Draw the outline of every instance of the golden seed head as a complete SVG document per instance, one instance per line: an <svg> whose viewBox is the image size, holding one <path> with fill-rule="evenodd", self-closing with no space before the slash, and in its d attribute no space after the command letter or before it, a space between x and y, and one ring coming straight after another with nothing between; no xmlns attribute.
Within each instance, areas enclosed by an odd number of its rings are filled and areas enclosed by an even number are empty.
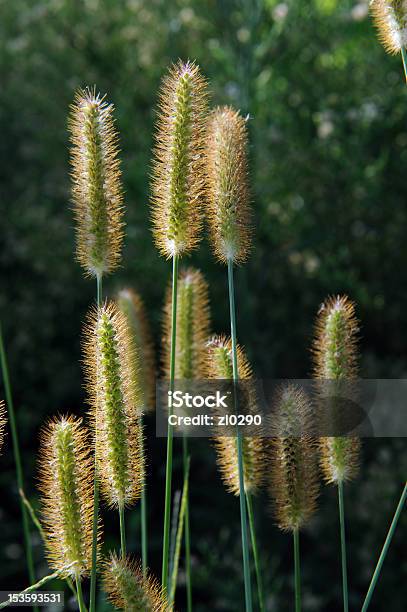
<svg viewBox="0 0 407 612"><path fill-rule="evenodd" d="M150 575L143 577L143 571L139 563L133 561L130 557L122 558L117 557L115 554L111 554L110 558L105 562L103 570L103 587L110 601L116 609L128 612L168 612L174 609L170 606L162 588L158 581Z"/></svg>
<svg viewBox="0 0 407 612"><path fill-rule="evenodd" d="M235 263L241 263L246 260L250 249L251 233L250 221L251 215L249 199L247 159L247 133L246 120L236 111L229 107L217 107L209 117L206 141L207 203L207 208L211 231L211 237L215 254L219 261L226 263L231 260Z"/></svg>
<svg viewBox="0 0 407 612"><path fill-rule="evenodd" d="M5 428L7 421L6 414L5 405L4 401L0 401L0 452L1 450L3 445L5 433Z"/></svg>
<svg viewBox="0 0 407 612"><path fill-rule="evenodd" d="M69 416L52 419L44 426L41 437L39 468L39 486L41 493L42 522L46 536L45 542L48 560L53 569L61 570L69 564L76 563L65 573L67 575L83 577L88 575L91 568L93 512L93 463L87 431L82 425L82 420Z"/></svg>
<svg viewBox="0 0 407 612"><path fill-rule="evenodd" d="M378 34L378 38L388 54L395 54L399 52L407 46L407 0L371 0L370 7L371 12Z"/></svg>
<svg viewBox="0 0 407 612"><path fill-rule="evenodd" d="M140 418L143 405L143 397L137 384L137 379L132 372L137 358L126 318L114 302L109 302L91 312L86 326L84 347L86 380L95 440L95 449L102 494L110 507L120 507L130 505L140 497L144 475L143 456L141 445L142 436Z"/></svg>
<svg viewBox="0 0 407 612"><path fill-rule="evenodd" d="M354 305L347 296L335 296L327 299L320 307L315 326L315 337L312 350L314 362L314 377L321 379L330 380L353 379L357 377L358 361L357 347L359 326L356 318Z"/></svg>
<svg viewBox="0 0 407 612"><path fill-rule="evenodd" d="M190 268L181 271L178 281L177 296L176 354L175 367L175 379L201 379L205 377L206 369L206 343L208 338L210 322L209 307L208 285L202 273L198 270ZM163 367L165 374L169 379L170 371L172 296L172 289L170 285L167 290L164 312L163 359Z"/></svg>
<svg viewBox="0 0 407 612"><path fill-rule="evenodd" d="M332 384L339 383L339 391L344 391L346 386L347 394L352 393L352 381L357 378L358 370L358 339L359 325L356 317L354 304L345 296L329 297L319 311L315 328L315 337L313 346L314 368L314 377L320 380L319 397L322 402L321 408L325 407L323 402L335 402L335 394ZM357 437L322 437L319 442L320 452L320 463L324 479L329 483L337 483L351 480L357 475L359 461L360 441ZM334 412L338 409L333 405Z"/></svg>
<svg viewBox="0 0 407 612"><path fill-rule="evenodd" d="M244 474L244 488L247 493L256 494L264 482L265 470L265 447L263 438L259 436L247 436L242 438L243 446ZM238 462L237 441L235 436L217 436L214 441L218 465L223 482L227 490L237 496L240 492ZM231 340L223 336L215 336L208 342L207 374L208 378L215 379L229 380L233 379L232 346ZM237 352L239 379L251 380L252 376L252 369L242 349L238 345ZM244 413L255 412L256 406L253 392L249 389L248 404L244 406Z"/></svg>
<svg viewBox="0 0 407 612"><path fill-rule="evenodd" d="M145 307L142 299L139 294L132 289L127 288L120 291L117 296L117 303L120 310L126 318L132 341L134 344L134 353L140 357L133 364L132 370L137 384L143 396L144 411L153 411L155 407L155 387L156 379L155 358L153 342Z"/></svg>
<svg viewBox="0 0 407 612"><path fill-rule="evenodd" d="M71 150L71 159L72 197L77 227L77 258L88 276L100 276L112 272L120 262L123 237L123 195L121 181L120 162L118 156L118 135L113 116L114 107L92 89L86 89L77 92L71 111L68 125L70 130Z"/></svg>
<svg viewBox="0 0 407 612"><path fill-rule="evenodd" d="M293 385L288 385L278 390L274 415L276 437L271 439L271 463L270 492L273 499L274 511L279 528L285 531L293 531L304 526L315 511L318 491L316 441L305 432L310 430L312 414L312 406L303 390ZM281 436L282 431L287 435Z"/></svg>
<svg viewBox="0 0 407 612"><path fill-rule="evenodd" d="M168 258L182 255L191 251L198 244L201 225L201 202L204 190L203 165L203 158L205 119L207 104L207 83L200 73L198 66L194 63L178 61L163 80L159 96L159 107L154 154L152 188L152 218L155 241L160 253Z"/></svg>

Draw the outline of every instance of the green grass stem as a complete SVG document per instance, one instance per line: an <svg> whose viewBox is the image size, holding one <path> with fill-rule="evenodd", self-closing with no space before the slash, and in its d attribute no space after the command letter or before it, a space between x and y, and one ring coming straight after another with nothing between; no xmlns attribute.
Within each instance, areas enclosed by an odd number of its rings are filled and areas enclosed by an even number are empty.
<svg viewBox="0 0 407 612"><path fill-rule="evenodd" d="M407 82L407 56L406 51L404 47L402 47L401 52L403 66L404 70L404 74Z"/></svg>
<svg viewBox="0 0 407 612"><path fill-rule="evenodd" d="M185 524L184 528L185 546L185 558L186 580L187 602L187 612L192 612L192 588L191 565L190 526L189 503L189 487L186 488L185 513ZM190 457L188 449L188 439L184 434L183 439L183 461L184 483L185 488L185 481L189 473Z"/></svg>
<svg viewBox="0 0 407 612"><path fill-rule="evenodd" d="M245 596L246 612L252 612L252 598L250 574L249 553L247 526L247 518L244 481L243 439L239 427L237 427L237 449L238 457L239 487L240 491L239 495L240 505L241 530ZM230 258L228 261L228 281L229 297L232 350L233 378L235 385L238 380L237 345L235 299L233 269L233 262ZM234 391L235 409L237 409L237 390L235 386Z"/></svg>
<svg viewBox="0 0 407 612"><path fill-rule="evenodd" d="M119 507L119 511L120 531L121 553L122 558L125 558L126 554L126 542L125 523L124 510L124 506L122 503Z"/></svg>
<svg viewBox="0 0 407 612"><path fill-rule="evenodd" d="M185 525L189 487L189 475L190 461L188 457L184 477L183 489L178 520L178 525L172 563L170 594L170 604L174 603L177 582L181 545L183 532Z"/></svg>
<svg viewBox="0 0 407 612"><path fill-rule="evenodd" d="M294 529L293 533L294 555L294 567L295 589L295 612L301 612L301 581L300 558L299 535L299 529Z"/></svg>
<svg viewBox="0 0 407 612"><path fill-rule="evenodd" d="M338 482L338 498L339 510L340 528L341 550L342 578L343 602L343 608L344 612L348 612L348 590L347 567L346 539L345 530L345 518L344 503L343 486L343 482Z"/></svg>
<svg viewBox="0 0 407 612"><path fill-rule="evenodd" d="M84 601L81 583L79 575L79 573L77 573L75 581L76 585L77 595L77 599L79 607L79 611L81 612L85 612L86 611L86 607Z"/></svg>
<svg viewBox="0 0 407 612"><path fill-rule="evenodd" d="M262 580L261 572L259 555L258 551L254 517L252 498L251 493L246 493L247 510L248 514L250 533L253 555L255 566L257 584L258 600L260 612L264 612L265 609L264 604L264 600Z"/></svg>

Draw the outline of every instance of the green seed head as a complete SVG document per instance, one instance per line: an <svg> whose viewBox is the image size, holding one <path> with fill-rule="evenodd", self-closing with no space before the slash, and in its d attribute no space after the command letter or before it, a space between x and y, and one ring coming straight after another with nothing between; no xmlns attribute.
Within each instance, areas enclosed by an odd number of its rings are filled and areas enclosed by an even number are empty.
<svg viewBox="0 0 407 612"><path fill-rule="evenodd" d="M85 349L85 364L87 381L95 439L95 448L102 493L108 503L113 507L121 507L131 504L140 497L144 471L141 445L140 416L143 406L143 398L132 370L137 359L126 319L113 302L104 305L91 313L86 330Z"/></svg>
<svg viewBox="0 0 407 612"><path fill-rule="evenodd" d="M263 438L258 436L243 437L244 483L245 491L253 494L257 493L263 483L265 474L265 447ZM238 461L237 441L235 436L217 436L214 441L218 465L223 482L228 491L238 496L240 492ZM232 350L231 340L223 336L215 336L208 342L207 373L208 378L223 380L233 380ZM252 379L252 369L242 349L238 345L237 354L239 379L248 380ZM251 411L255 412L256 404L251 390L247 400L249 404L244 406L244 413Z"/></svg>
<svg viewBox="0 0 407 612"><path fill-rule="evenodd" d="M407 44L407 0L371 0L370 8L378 33L379 39L386 51L391 54L395 54L406 48Z"/></svg>
<svg viewBox="0 0 407 612"><path fill-rule="evenodd" d="M276 408L273 414L276 437L272 438L271 447L271 464L270 491L274 504L274 510L278 526L285 531L298 529L304 526L315 511L318 489L316 443L306 432L310 430L312 414L312 408L308 399L303 390L291 384L279 390L276 401Z"/></svg>
<svg viewBox="0 0 407 612"><path fill-rule="evenodd" d="M206 367L206 344L209 333L209 307L208 286L201 272L192 268L188 268L180 273L177 292L177 314L175 375L175 379L201 379L205 377ZM168 287L164 312L164 332L163 343L164 349L163 364L165 374L169 379L171 342L172 288Z"/></svg>
<svg viewBox="0 0 407 612"><path fill-rule="evenodd" d="M144 304L139 294L131 289L127 288L120 291L117 296L117 304L120 310L126 319L134 349L134 354L138 355L139 359L132 363L132 370L137 386L142 394L144 411L153 411L155 406L155 386L156 378L154 349L152 338Z"/></svg>
<svg viewBox="0 0 407 612"><path fill-rule="evenodd" d="M211 231L211 237L216 257L225 264L230 260L237 264L245 261L249 253L251 236L250 220L251 214L249 203L249 193L247 175L247 135L246 120L237 112L229 107L218 107L211 114L209 120L206 140L207 208Z"/></svg>
<svg viewBox="0 0 407 612"><path fill-rule="evenodd" d="M71 417L61 417L49 422L44 428L41 439L39 480L42 497L42 514L44 530L46 534L46 543L47 555L51 566L57 570L62 570L65 566L74 563L67 573L73 576L85 576L89 574L91 562L93 511L93 461L89 451L89 442L86 430L81 426L82 420Z"/></svg>
<svg viewBox="0 0 407 612"><path fill-rule="evenodd" d="M160 93L156 141L154 155L152 193L152 217L155 240L159 251L168 259L191 251L198 242L201 225L201 201L204 189L203 168L202 156L204 143L205 116L207 105L206 82L194 63L180 61L172 67L163 81Z"/></svg>
<svg viewBox="0 0 407 612"><path fill-rule="evenodd" d="M148 575L144 578L142 569L139 564L132 561L129 557L125 558L119 558L112 553L109 560L105 563L103 571L103 587L110 600L116 609L123 610L127 612L166 612L174 609L169 604L165 596L161 587L156 579Z"/></svg>
<svg viewBox="0 0 407 612"><path fill-rule="evenodd" d="M114 106L107 103L95 90L85 89L77 92L69 120L69 128L71 136L72 196L77 227L77 258L88 276L100 276L112 272L120 262L123 237L123 222L122 191L120 165L118 157L118 137L113 118Z"/></svg>

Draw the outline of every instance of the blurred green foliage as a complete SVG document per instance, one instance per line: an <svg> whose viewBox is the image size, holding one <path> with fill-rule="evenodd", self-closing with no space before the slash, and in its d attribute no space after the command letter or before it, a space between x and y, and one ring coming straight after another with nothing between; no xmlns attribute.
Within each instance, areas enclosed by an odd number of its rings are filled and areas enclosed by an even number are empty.
<svg viewBox="0 0 407 612"><path fill-rule="evenodd" d="M110 293L123 284L132 284L144 295L158 345L162 303L170 266L158 256L151 238L148 205L150 155L157 87L168 64L179 57L196 59L211 83L213 104L232 104L250 116L251 172L256 231L251 260L237 272L238 333L260 377L307 376L310 371L309 349L314 316L325 295L346 291L356 302L362 325L363 375L367 377L404 377L407 371L404 331L407 327L407 289L401 272L407 269L406 227L407 213L404 166L407 161L407 96L399 59L386 56L376 39L365 0L221 0L46 0L0 1L0 228L0 308L8 349L29 491L33 495L38 430L45 417L56 412L84 412L80 360L80 329L96 290L74 261L74 230L70 207L66 117L75 89L95 83L116 106L125 181L127 235L122 269L105 284ZM195 610L242 610L237 501L222 490L208 443L194 444L192 498ZM346 503L349 513L351 608L359 607L407 469L404 441L366 441L360 480L348 487ZM323 489L320 512L303 538L303 576L304 610L341 610L335 491ZM11 452L5 452L1 459L0 551L2 588L24 586L25 574ZM265 497L256 503L270 610L291 610L291 541L273 527ZM159 573L163 493L164 441L155 439L153 420L149 424L152 568ZM390 605L392 612L406 609L401 576L407 571L399 527L371 611ZM225 271L213 261L206 239L190 261L203 269L210 282L214 331L228 331ZM110 513L105 513L107 540L112 546L118 527ZM138 512L129 512L134 538L131 548L137 551ZM38 573L46 572L39 542L36 551ZM184 609L182 584L178 609ZM182 486L178 473L174 485Z"/></svg>

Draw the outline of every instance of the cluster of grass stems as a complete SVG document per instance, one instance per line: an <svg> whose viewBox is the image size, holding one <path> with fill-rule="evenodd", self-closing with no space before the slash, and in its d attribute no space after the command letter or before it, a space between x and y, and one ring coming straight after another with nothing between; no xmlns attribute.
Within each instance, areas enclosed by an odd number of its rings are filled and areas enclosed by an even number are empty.
<svg viewBox="0 0 407 612"><path fill-rule="evenodd" d="M148 572L147 449L143 434L143 415L155 407L155 358L144 305L138 293L127 287L108 300L103 293L103 279L119 265L124 234L123 206L118 137L112 106L92 88L78 91L70 115L73 208L77 223L77 258L87 276L95 279L95 304L90 310L83 334L84 373L89 409L85 419L68 415L56 416L43 426L39 464L41 507L39 519L24 493L25 486L16 419L3 339L0 327L0 357L20 501L29 586L23 593L38 589L57 576L64 579L76 598L81 612L87 611L82 588L83 579L90 578L89 611L96 611L97 576L100 572L106 595L117 609L162 611L174 608L180 556L184 545L187 611L193 610L191 551L193 539L189 503L191 451L185 434L182 441L183 485L179 508L171 521L174 427L168 424L161 582ZM165 298L161 372L172 391L176 380L224 379L233 381L234 409L238 411L238 381L253 379L252 369L238 341L234 269L245 262L250 250L252 233L247 164L247 120L231 107L208 108L208 84L195 63L178 61L163 79L159 100L151 201L154 238L160 253L172 262L172 278ZM314 409L304 392L291 384L277 390L274 414L275 437L245 437L238 425L234 435L216 437L214 444L221 477L227 490L239 499L245 610L266 610L267 598L263 588L261 557L256 534L253 498L264 486L270 493L275 520L280 529L292 534L295 612L301 611L300 531L307 525L317 507L319 472L326 483L337 487L343 602L344 612L349 608L345 524L344 485L356 476L360 443L356 437L318 439L293 433L299 425L306 431ZM338 383L358 378L357 323L354 304L345 296L328 297L318 312L312 351L317 395L323 400L325 380ZM180 260L198 245L206 218L215 257L226 268L225 283L227 287L230 336L211 336L208 286L202 272L191 267L179 269ZM101 556L102 529L100 501L117 513L120 551ZM140 563L126 555L125 510L140 501ZM363 612L368 608L407 495L405 485L362 607ZM405 67L404 45L395 49L395 36L387 22L388 10L400 8L397 2L376 1L372 6L387 49L401 51ZM53 572L36 582L29 521L40 533ZM4 405L0 403L0 440L2 444L6 418ZM256 598L252 591L252 569L256 580ZM171 547L171 522L174 535Z"/></svg>

